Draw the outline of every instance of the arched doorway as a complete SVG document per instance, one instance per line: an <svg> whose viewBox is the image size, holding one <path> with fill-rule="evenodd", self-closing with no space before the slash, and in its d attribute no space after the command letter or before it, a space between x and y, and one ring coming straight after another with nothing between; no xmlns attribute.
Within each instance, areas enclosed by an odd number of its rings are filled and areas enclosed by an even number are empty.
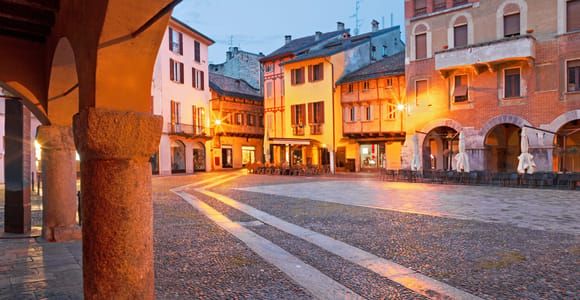
<svg viewBox="0 0 580 300"><path fill-rule="evenodd" d="M515 172L518 164L518 157L521 151L520 148L520 136L521 128L512 124L505 123L494 126L488 133L485 139L485 152L486 170L497 172Z"/></svg>
<svg viewBox="0 0 580 300"><path fill-rule="evenodd" d="M567 123L558 130L555 140L555 145L553 161L554 170L564 172L580 172L580 118Z"/></svg>
<svg viewBox="0 0 580 300"><path fill-rule="evenodd" d="M451 127L443 126L435 128L427 133L423 142L423 170L451 170L453 166L453 155L458 152L458 144L457 131Z"/></svg>
<svg viewBox="0 0 580 300"><path fill-rule="evenodd" d="M203 144L201 143L194 143L193 146L193 161L194 171L206 171L206 165L205 148Z"/></svg>
<svg viewBox="0 0 580 300"><path fill-rule="evenodd" d="M185 154L185 144L182 142L178 140L174 140L171 144L171 161L172 173L183 173L186 171Z"/></svg>

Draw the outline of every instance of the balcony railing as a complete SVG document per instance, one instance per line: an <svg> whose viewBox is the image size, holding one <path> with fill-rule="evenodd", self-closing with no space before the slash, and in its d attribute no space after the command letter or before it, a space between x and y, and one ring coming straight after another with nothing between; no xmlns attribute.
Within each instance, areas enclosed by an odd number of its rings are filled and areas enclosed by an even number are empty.
<svg viewBox="0 0 580 300"><path fill-rule="evenodd" d="M298 136L303 136L305 132L304 127L302 126L294 126L293 129L293 135Z"/></svg>
<svg viewBox="0 0 580 300"><path fill-rule="evenodd" d="M189 137L208 137L213 135L211 129L206 127L201 126L197 126L186 124L168 123L168 133L172 135L179 135Z"/></svg>
<svg viewBox="0 0 580 300"><path fill-rule="evenodd" d="M309 124L310 130L310 134L313 135L322 135L323 133L323 124Z"/></svg>

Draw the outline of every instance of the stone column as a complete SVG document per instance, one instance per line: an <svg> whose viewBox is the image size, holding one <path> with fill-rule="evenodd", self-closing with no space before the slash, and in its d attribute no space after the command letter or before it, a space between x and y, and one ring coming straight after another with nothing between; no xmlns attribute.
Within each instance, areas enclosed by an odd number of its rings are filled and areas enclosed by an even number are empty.
<svg viewBox="0 0 580 300"><path fill-rule="evenodd" d="M43 188L43 222L42 233L44 238L49 241L60 242L81 239L81 231L76 221L76 214L78 210L78 202L76 192L76 171L75 148L72 131L72 127L58 126L53 125L51 126L39 126L37 133L37 140L41 146L42 173L43 179L42 190Z"/></svg>
<svg viewBox="0 0 580 300"><path fill-rule="evenodd" d="M162 118L145 113L111 111L102 109L89 108L83 110L74 117L74 133L75 141L81 157L81 185L83 224L83 258L84 298L89 299L154 299L153 244L151 180L151 165L148 160L158 147L162 128Z"/></svg>
<svg viewBox="0 0 580 300"><path fill-rule="evenodd" d="M30 159L31 146L30 127L30 112L20 101L12 100L8 100L5 104L5 144L4 171L5 177L5 203L4 230L8 233L29 233L31 230L31 203L30 192L31 188L30 183L31 176Z"/></svg>

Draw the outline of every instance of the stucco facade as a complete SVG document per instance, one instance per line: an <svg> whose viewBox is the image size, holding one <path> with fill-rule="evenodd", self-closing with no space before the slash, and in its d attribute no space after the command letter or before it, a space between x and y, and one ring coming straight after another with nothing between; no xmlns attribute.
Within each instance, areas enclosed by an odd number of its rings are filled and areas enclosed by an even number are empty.
<svg viewBox="0 0 580 300"><path fill-rule="evenodd" d="M519 154L519 131L524 126L534 127L527 131L531 149L539 171L554 171L570 170L570 166L563 166L559 139L576 127L580 108L580 94L570 86L569 70L580 56L579 33L575 30L565 30L566 12L566 1L512 0L467 1L463 4L454 5L454 1L447 1L445 8L436 11L431 0L425 10L415 10L415 1L407 0L405 4L407 49L406 64L407 95L405 125L408 141L418 133L423 168L448 169L453 165L452 155L457 152L456 134L461 131L465 132L472 170L513 171ZM402 152L403 166L409 169L413 146L407 142ZM578 137L570 135L567 142L572 146ZM456 39L462 35L466 43L457 46ZM517 22L511 29L508 22Z"/></svg>

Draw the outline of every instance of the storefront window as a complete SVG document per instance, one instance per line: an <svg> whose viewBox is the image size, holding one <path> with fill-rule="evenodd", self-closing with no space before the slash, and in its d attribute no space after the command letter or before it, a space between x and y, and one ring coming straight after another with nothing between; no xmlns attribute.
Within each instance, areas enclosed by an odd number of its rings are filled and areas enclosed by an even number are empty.
<svg viewBox="0 0 580 300"><path fill-rule="evenodd" d="M256 162L255 157L255 147L253 146L242 146L242 163L244 166L248 164L254 163Z"/></svg>

